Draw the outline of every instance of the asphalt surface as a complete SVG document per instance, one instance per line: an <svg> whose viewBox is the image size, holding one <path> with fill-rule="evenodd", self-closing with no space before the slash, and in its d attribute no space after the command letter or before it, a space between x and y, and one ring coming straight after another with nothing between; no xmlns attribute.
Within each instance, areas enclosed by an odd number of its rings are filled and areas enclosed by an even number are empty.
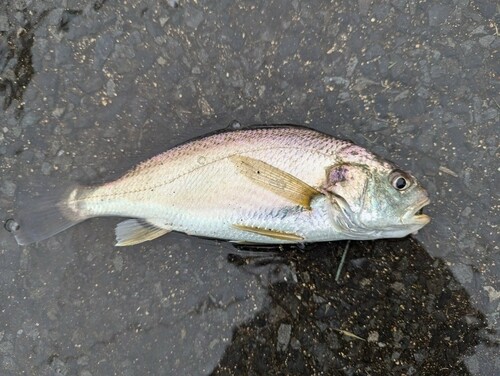
<svg viewBox="0 0 500 376"><path fill-rule="evenodd" d="M0 375L228 375L237 374L412 375L500 375L500 255L498 243L499 204L500 54L500 7L497 1L295 1L54 1L5 0L0 5L0 219L7 227L0 231ZM336 281L345 242L270 249L260 252L237 249L227 243L174 234L135 247L113 248L115 219L93 219L35 245L20 248L8 231L18 203L72 181L99 183L120 175L139 161L196 136L225 127L236 119L242 124L281 123L302 124L356 142L412 171L428 189L432 203L426 211L434 220L414 238L351 243Z"/></svg>

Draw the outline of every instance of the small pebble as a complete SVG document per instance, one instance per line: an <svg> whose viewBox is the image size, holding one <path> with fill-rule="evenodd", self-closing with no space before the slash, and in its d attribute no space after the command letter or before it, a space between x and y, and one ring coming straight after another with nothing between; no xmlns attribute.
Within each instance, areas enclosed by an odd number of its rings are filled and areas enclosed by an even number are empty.
<svg viewBox="0 0 500 376"><path fill-rule="evenodd" d="M15 194L16 188L16 184L11 181L7 180L3 182L3 183L0 187L0 192L1 192L7 196L9 197L13 197Z"/></svg>
<svg viewBox="0 0 500 376"><path fill-rule="evenodd" d="M50 175L51 169L52 171L52 165L47 162L43 162L41 168L42 173L47 176Z"/></svg>
<svg viewBox="0 0 500 376"><path fill-rule="evenodd" d="M287 324L281 324L278 330L278 335L277 350L280 351L285 351L290 341L291 333L291 325Z"/></svg>
<svg viewBox="0 0 500 376"><path fill-rule="evenodd" d="M6 15L0 15L0 31L8 31L9 27L9 24L8 19Z"/></svg>
<svg viewBox="0 0 500 376"><path fill-rule="evenodd" d="M5 223L4 228L8 231L12 233L18 231L20 227L18 223L13 219L8 219Z"/></svg>
<svg viewBox="0 0 500 376"><path fill-rule="evenodd" d="M203 22L204 18L204 17L203 13L199 10L194 8L191 8L186 11L185 17L185 21L187 26L193 29L197 29L199 25Z"/></svg>

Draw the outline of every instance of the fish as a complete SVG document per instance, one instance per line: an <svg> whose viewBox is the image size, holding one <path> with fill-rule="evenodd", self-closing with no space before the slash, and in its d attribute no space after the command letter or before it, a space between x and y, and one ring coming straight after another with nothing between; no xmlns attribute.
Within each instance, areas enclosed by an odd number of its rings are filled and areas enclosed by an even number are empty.
<svg viewBox="0 0 500 376"><path fill-rule="evenodd" d="M368 240L384 238L400 238L416 232L429 223L430 217L421 210L430 203L427 192L415 177L390 162L347 140L342 140L307 127L291 125L261 125L221 131L183 143L139 164L114 181L94 186L72 185L55 197L48 197L29 207L19 217L14 235L19 245L25 245L47 239L76 224L93 217L114 216L128 218L117 224L115 231L116 246L129 246L152 240L174 231L200 237L220 239L243 244L270 244L305 243L344 240Z"/></svg>

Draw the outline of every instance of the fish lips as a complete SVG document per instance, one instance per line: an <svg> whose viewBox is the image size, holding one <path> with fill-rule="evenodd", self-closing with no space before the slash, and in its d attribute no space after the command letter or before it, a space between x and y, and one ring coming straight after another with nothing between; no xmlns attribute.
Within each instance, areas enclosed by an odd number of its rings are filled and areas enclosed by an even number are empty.
<svg viewBox="0 0 500 376"><path fill-rule="evenodd" d="M430 198L426 197L420 201L410 210L409 210L407 215L402 218L402 224L418 225L422 227L429 223L431 221L431 217L423 213L423 208L430 203Z"/></svg>

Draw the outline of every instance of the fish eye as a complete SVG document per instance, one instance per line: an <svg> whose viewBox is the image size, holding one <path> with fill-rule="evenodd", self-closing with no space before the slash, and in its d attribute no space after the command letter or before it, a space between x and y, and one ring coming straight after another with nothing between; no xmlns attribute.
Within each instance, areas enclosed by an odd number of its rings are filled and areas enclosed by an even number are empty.
<svg viewBox="0 0 500 376"><path fill-rule="evenodd" d="M391 184L396 190L401 191L402 191L408 188L411 184L411 178L405 173L401 171L397 170L392 173L390 178Z"/></svg>

